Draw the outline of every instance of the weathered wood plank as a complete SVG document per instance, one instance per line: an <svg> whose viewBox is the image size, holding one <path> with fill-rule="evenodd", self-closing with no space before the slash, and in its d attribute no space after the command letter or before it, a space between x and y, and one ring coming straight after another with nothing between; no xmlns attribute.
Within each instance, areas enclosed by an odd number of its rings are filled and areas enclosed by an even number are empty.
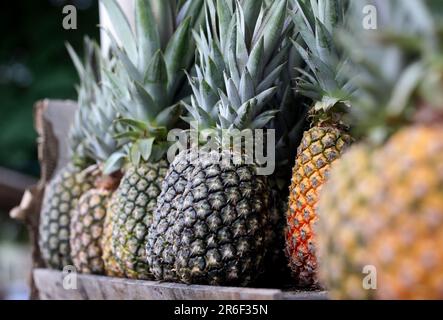
<svg viewBox="0 0 443 320"><path fill-rule="evenodd" d="M73 120L75 112L77 108L77 104L72 101L43 100L36 103L34 107L34 125L38 135L38 154L41 167L41 176L39 181L25 191L20 205L11 210L10 215L14 219L22 221L27 225L32 246L32 250L33 268L40 268L43 264L38 245L38 228L43 195L46 185L57 171L69 160L69 155L67 141L68 131ZM30 298L34 299L38 297L38 293L33 282L33 277L30 277L31 281L30 285L31 291Z"/></svg>
<svg viewBox="0 0 443 320"><path fill-rule="evenodd" d="M326 291L304 291L306 292L301 291L293 292L290 291L286 292L282 292L282 295L278 298L281 300L327 300L328 296Z"/></svg>
<svg viewBox="0 0 443 320"><path fill-rule="evenodd" d="M199 285L189 285L170 283L165 283L154 281L141 281L89 275L77 275L77 289L71 290L67 290L63 288L63 273L59 271L44 269L34 269L34 280L39 291L41 300L53 299L82 300L86 299L91 300L206 300L295 300L318 299L326 299L326 294L323 292L283 292L277 289L263 289L207 286Z"/></svg>
<svg viewBox="0 0 443 320"><path fill-rule="evenodd" d="M39 137L38 143L39 149L39 158L41 166L41 180L47 183L70 159L70 153L67 139L71 125L74 120L77 107L77 103L69 100L42 100L35 104L35 127Z"/></svg>

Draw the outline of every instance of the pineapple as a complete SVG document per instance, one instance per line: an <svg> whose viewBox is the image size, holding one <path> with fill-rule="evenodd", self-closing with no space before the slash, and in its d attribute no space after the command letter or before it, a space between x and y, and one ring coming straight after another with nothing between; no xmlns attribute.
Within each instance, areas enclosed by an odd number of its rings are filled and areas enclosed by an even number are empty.
<svg viewBox="0 0 443 320"><path fill-rule="evenodd" d="M70 236L71 256L77 271L81 273L92 274L105 274L105 267L103 259L102 240L104 236L104 223L109 202L116 187L115 185L118 180L110 177L102 177L96 184L95 188L88 191L81 196L78 202L77 207L72 216L70 227ZM112 275L118 275L118 271L113 271ZM107 269L114 270L111 265Z"/></svg>
<svg viewBox="0 0 443 320"><path fill-rule="evenodd" d="M443 243L443 144L442 140L443 98L441 94L443 86L443 71L442 28L434 14L443 14L442 7L435 2L418 0L381 2L375 1L356 1L356 20L350 29L356 34L342 36L351 56L363 66L358 72L361 76L359 82L360 92L353 102L356 132L362 137L362 142L349 150L331 172L330 179L323 190L319 205L318 241L321 279L330 290L331 298L364 299L443 299L443 256L438 246ZM361 30L361 11L357 5L377 4L380 17L378 31ZM368 265L376 270L375 288L364 288L364 271Z"/></svg>
<svg viewBox="0 0 443 320"><path fill-rule="evenodd" d="M258 175L259 164L243 161L234 165L232 159L238 154L227 146L221 145L222 130L229 135L234 130L262 129L275 114L277 110L265 108L277 91L274 86L282 71L288 50L281 47L290 21L286 19L287 1L279 0L271 4L255 0L234 1L220 0L206 2L208 20L206 29L194 34L198 49L196 76L188 77L194 92L190 103L186 105L190 115L186 118L191 124L191 134L212 133L214 149L195 146L180 152L171 165L162 186L162 190L148 235L147 256L151 271L157 280L178 281L189 284L234 285L246 286L254 282L264 271L265 256L269 250L270 240L270 188L266 176Z"/></svg>
<svg viewBox="0 0 443 320"><path fill-rule="evenodd" d="M107 208L113 193L117 187L121 177L120 171L123 161L114 162L112 167L108 165L105 172L103 168L111 156L119 151L119 147L110 128L117 116L116 112L111 100L112 96L108 86L108 79L104 71L113 69L114 60L109 61L102 57L97 62L101 69L100 84L93 84L95 100L91 105L88 121L82 124L87 136L84 146L85 153L98 164L94 187L81 196L71 218L70 231L71 258L78 272L85 273L101 274L105 273L105 266L102 257L102 241ZM101 55L98 45L95 49L97 58Z"/></svg>
<svg viewBox="0 0 443 320"><path fill-rule="evenodd" d="M109 197L107 202L106 213L105 218L103 224L103 229L100 244L102 255L102 260L104 265L104 269L105 275L112 277L117 277L122 278L125 276L123 271L116 259L113 250L112 241L113 227L118 217L116 213L117 207L118 202L117 201L119 197L117 192L115 192Z"/></svg>
<svg viewBox="0 0 443 320"><path fill-rule="evenodd" d="M127 75L128 81L123 81L118 74L110 75L114 94L117 98L116 106L120 113L118 121L121 127L117 137L126 148L129 162L114 199L108 209L108 216L105 226L106 234L110 239L103 249L105 264L114 266L110 270L120 269L125 277L136 279L148 279L152 278L146 259L145 246L148 230L152 220L152 214L161 190L161 184L166 174L169 164L166 159L166 154L169 144L166 139L168 131L176 125L180 117L182 107L181 102L189 93L184 70L191 70L194 59L194 48L191 31L194 25L200 24L204 16L202 8L203 1L181 1L171 0L160 3L154 0L147 1L136 0L136 33L132 32L120 8L115 1L102 1L109 14L125 24L115 27L122 46L113 38L113 49ZM119 154L111 158L118 159Z"/></svg>
<svg viewBox="0 0 443 320"><path fill-rule="evenodd" d="M316 278L317 262L315 255L315 236L313 228L318 219L316 208L320 192L326 180L331 166L342 154L352 142L344 117L349 107L349 96L353 90L351 83L345 73L348 63L343 57L342 52L334 45L333 34L343 25L347 5L345 0L335 1L310 1L294 0L295 11L293 18L296 28L300 33L301 39L307 47L307 50L297 42L293 42L295 47L308 66L308 71L300 70L302 75L296 89L303 95L313 100L313 104L309 111L310 129L304 133L301 143L298 148L290 189L289 202L287 214L286 251L291 269L298 286L318 286L317 276Z"/></svg>
<svg viewBox="0 0 443 320"><path fill-rule="evenodd" d="M84 67L69 45L68 49L74 61L80 76L81 84L78 90L78 99L79 109L76 115L70 134L70 143L72 159L49 183L46 188L42 206L39 228L39 245L43 260L49 268L60 269L73 264L70 255L69 232L70 219L80 196L93 187L95 169L84 170L93 163L86 153L84 147L88 137L82 127L84 122L87 121L91 106L95 99L94 85L99 81L95 67L97 58L93 42L86 38L85 43L86 59L87 63Z"/></svg>

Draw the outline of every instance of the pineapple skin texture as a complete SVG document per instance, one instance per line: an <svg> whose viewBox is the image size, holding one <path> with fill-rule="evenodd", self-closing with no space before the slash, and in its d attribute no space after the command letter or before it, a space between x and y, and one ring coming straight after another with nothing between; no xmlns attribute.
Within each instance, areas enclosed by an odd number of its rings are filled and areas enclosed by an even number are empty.
<svg viewBox="0 0 443 320"><path fill-rule="evenodd" d="M319 258L321 262L321 276L330 289L333 298L367 299L443 299L443 252L439 249L443 244L443 143L442 139L443 129L436 127L415 126L403 130L394 135L383 148L370 152L361 147L349 153L345 161L341 161L333 171L330 181L324 191L320 206L319 236ZM362 270L365 265L373 265L377 271L377 290L364 290L362 284L363 277Z"/></svg>
<svg viewBox="0 0 443 320"><path fill-rule="evenodd" d="M72 260L78 272L88 274L104 274L104 264L102 258L102 248L100 244L103 234L104 226L104 222L106 215L106 207L111 195L111 191L98 189L92 189L83 194L78 203L77 210L75 210L71 219L70 232L70 238L71 254Z"/></svg>
<svg viewBox="0 0 443 320"><path fill-rule="evenodd" d="M153 220L148 235L148 241L146 245L147 259L151 272L156 280L175 282L179 281L175 271L175 260L177 249L176 235L175 231L177 227L176 223L178 220L182 203L182 197L194 167L193 163L195 163L197 154L188 150L180 153L171 164L162 185L162 190L158 200L158 205L154 212Z"/></svg>
<svg viewBox="0 0 443 320"><path fill-rule="evenodd" d="M39 245L42 257L47 267L60 270L67 266L72 265L70 243L70 222L76 208L80 196L92 188L95 179L93 175L86 174L73 164L69 164L63 168L49 184L46 188L41 212L39 228Z"/></svg>
<svg viewBox="0 0 443 320"><path fill-rule="evenodd" d="M113 226L116 222L117 214L116 216L117 208L118 193L114 192L108 201L106 215L104 222L103 228L103 232L102 237L100 243L102 251L102 258L104 265L104 272L106 276L114 277L118 277L120 278L124 277L124 273L120 265L116 261L112 245Z"/></svg>
<svg viewBox="0 0 443 320"><path fill-rule="evenodd" d="M256 166L243 164L237 166L226 163L215 163L203 155L193 164L183 157L189 155L189 151L179 155L173 163L163 186L162 199L156 211L147 247L149 261L153 272L157 279L175 278L187 284L234 285L246 286L252 284L264 271L265 256L268 248L266 233L270 225L269 211L270 207L270 191L266 177L256 175Z"/></svg>
<svg viewBox="0 0 443 320"><path fill-rule="evenodd" d="M367 255L366 244L361 237L366 232L372 233L376 230L372 230L366 224L368 220L372 220L376 223L384 223L376 217L369 205L364 205L374 199L380 187L380 182L376 177L377 173L371 162L372 150L362 144L351 148L331 170L329 180L324 187L318 207L319 220L316 226L316 234L317 256L319 263L319 281L329 290L329 296L334 299L369 299L374 292L369 290L363 290L363 279L365 275L362 272L365 265L372 265L374 261Z"/></svg>
<svg viewBox="0 0 443 320"><path fill-rule="evenodd" d="M332 164L339 159L352 142L352 137L341 130L331 127L314 127L305 132L297 152L296 162L294 167L290 189L289 204L287 213L286 246L286 254L289 260L289 264L297 285L303 287L318 286L317 274L317 260L315 254L315 236L314 227L318 219L317 210L317 205L319 198L319 194L328 177L328 174Z"/></svg>
<svg viewBox="0 0 443 320"><path fill-rule="evenodd" d="M115 221L112 227L112 251L118 264L126 277L132 279L148 280L153 278L147 263L145 245L148 239L148 231L151 224L154 210L157 204L157 199L161 191L161 184L165 176L169 166L167 162L163 160L157 163L143 163L136 167L132 166L128 168L117 190L117 199L115 215Z"/></svg>

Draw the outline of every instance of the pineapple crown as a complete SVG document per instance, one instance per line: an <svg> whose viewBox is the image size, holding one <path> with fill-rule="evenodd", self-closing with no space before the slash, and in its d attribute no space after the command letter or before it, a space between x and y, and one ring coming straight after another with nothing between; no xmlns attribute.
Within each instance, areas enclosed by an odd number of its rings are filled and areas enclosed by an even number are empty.
<svg viewBox="0 0 443 320"><path fill-rule="evenodd" d="M85 40L85 46L87 54L90 58L84 66L71 46L67 44L68 51L73 60L81 80L81 85L79 89L79 108L76 114L73 127L71 131L71 140L77 147L77 152L74 158L80 166L95 162L102 165L117 149L117 142L112 133L109 129L113 124L116 117L116 111L112 104L111 95L108 89L104 84L106 77L100 70L104 70L110 68L115 61L107 60L102 56L99 45L87 38ZM109 173L116 171L122 167L116 164Z"/></svg>
<svg viewBox="0 0 443 320"><path fill-rule="evenodd" d="M255 129L262 128L273 118L277 111L274 109L266 110L267 103L272 99L277 90L276 86L287 59L289 46L285 40L287 34L290 28L290 22L287 18L287 0L275 0L272 4L265 1L249 0L238 1L224 0L210 1L206 1L206 28L193 33L197 44L198 54L195 77L188 76L193 92L190 104L185 104L190 115L184 119L189 123L198 122L199 129L234 130Z"/></svg>
<svg viewBox="0 0 443 320"><path fill-rule="evenodd" d="M181 99L188 95L188 89L184 70L192 69L194 58L194 53L191 29L201 23L204 19L203 0L188 0L184 1L170 0L165 1L153 0L135 0L135 33L132 29L124 13L115 0L101 0L111 18L115 23L115 31L119 40L115 39L112 34L108 32L111 39L113 52L118 59L122 67L116 69L120 72L107 72L114 95L117 101L115 104L119 114L116 136L126 152L119 152L113 155L109 160L106 167L110 167L127 156L136 165L141 161L156 161L163 157L169 145L166 140L168 130L174 127L179 119L182 112Z"/></svg>
<svg viewBox="0 0 443 320"><path fill-rule="evenodd" d="M443 98L442 94L443 82L442 28L436 15L443 13L441 2L420 0L400 1L356 0L351 8L354 20L350 18L348 31L342 33L340 39L352 60L358 65L355 70L359 75L355 80L359 89L352 102L354 106L351 116L355 129L355 136L368 139L375 144L382 143L394 133L405 125L412 122L442 119ZM362 7L369 4L374 5L377 9L378 28L374 30L365 30L362 26Z"/></svg>
<svg viewBox="0 0 443 320"><path fill-rule="evenodd" d="M93 158L91 158L87 151L87 146L89 142L89 131L84 129L84 125L90 121L89 115L97 98L97 87L100 81L100 55L97 44L89 38L85 36L84 41L84 64L70 44L66 44L67 49L77 71L81 83L76 87L78 94L78 108L75 114L74 120L69 133L69 140L71 153L74 163L80 167L84 167L93 162Z"/></svg>
<svg viewBox="0 0 443 320"><path fill-rule="evenodd" d="M101 164L106 163L110 156L115 153L120 151L117 141L111 129L117 116L117 113L112 101L112 94L105 81L106 77L103 75L101 85L95 85L96 98L92 105L89 115L89 121L84 122L84 130L88 142L85 149L87 155L98 163ZM106 174L111 174L122 168L124 162L116 162L112 168L108 168ZM105 64L109 62L102 60L102 67L106 67Z"/></svg>
<svg viewBox="0 0 443 320"><path fill-rule="evenodd" d="M348 9L348 0L293 0L293 10L292 14L293 20L300 37L293 44L306 64L308 69L297 69L301 75L298 79L297 92L313 100L314 104L310 111L311 123L315 125L321 125L325 123L329 125L342 125L346 127L342 115L347 113L350 106L350 98L356 89L348 72L350 65L349 61L344 53L334 40L334 33L340 29L345 23Z"/></svg>

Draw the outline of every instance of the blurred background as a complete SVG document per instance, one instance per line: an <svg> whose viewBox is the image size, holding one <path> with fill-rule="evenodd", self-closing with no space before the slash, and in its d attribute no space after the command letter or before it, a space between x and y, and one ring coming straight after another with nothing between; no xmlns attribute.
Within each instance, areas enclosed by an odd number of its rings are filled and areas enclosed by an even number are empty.
<svg viewBox="0 0 443 320"><path fill-rule="evenodd" d="M46 98L57 99L76 99L75 85L78 81L76 73L65 48L65 42L70 42L77 51L82 52L83 36L88 35L95 39L99 38L99 16L97 0L19 0L17 1L0 1L0 127L2 132L0 136L0 299L26 299L28 294L27 281L30 263L30 251L25 227L9 218L9 210L19 204L24 189L37 182L39 175L39 166L37 156L36 134L33 125L33 106L36 101ZM66 5L74 5L77 9L77 30L65 30L61 24L65 15L61 12Z"/></svg>

